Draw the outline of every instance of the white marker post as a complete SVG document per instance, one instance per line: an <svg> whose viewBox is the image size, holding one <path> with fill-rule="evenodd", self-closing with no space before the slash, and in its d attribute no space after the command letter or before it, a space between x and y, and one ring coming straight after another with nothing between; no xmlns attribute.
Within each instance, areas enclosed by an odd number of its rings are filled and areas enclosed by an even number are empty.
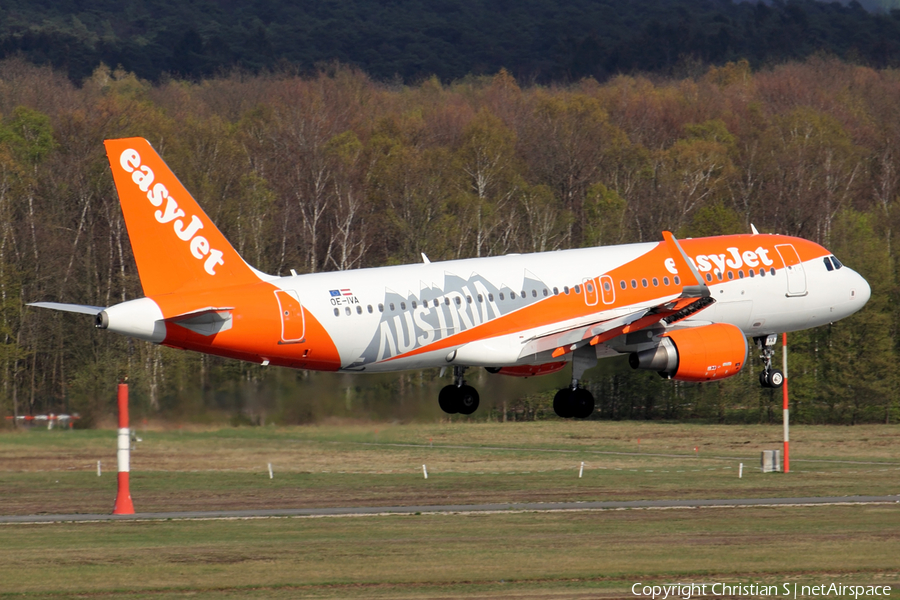
<svg viewBox="0 0 900 600"><path fill-rule="evenodd" d="M426 467L425 463L424 465L423 463L422 467L424 478L425 479L427 480L428 479L428 475Z"/></svg>
<svg viewBox="0 0 900 600"><path fill-rule="evenodd" d="M130 437L128 407L128 387L126 383L119 383L118 388L118 407L119 411L118 422L117 452L118 466L118 489L113 514L135 514L129 487L130 457Z"/></svg>
<svg viewBox="0 0 900 600"><path fill-rule="evenodd" d="M584 462L582 461L580 465L579 474L579 478L582 478L584 466Z"/></svg>
<svg viewBox="0 0 900 600"><path fill-rule="evenodd" d="M97 476L100 477L101 475L101 462L99 459L97 462Z"/></svg>
<svg viewBox="0 0 900 600"><path fill-rule="evenodd" d="M739 478L742 478L743 464L744 463L740 463L739 466Z"/></svg>
<svg viewBox="0 0 900 600"><path fill-rule="evenodd" d="M790 470L789 465L789 417L788 382L788 350L786 333L783 333L783 374L784 378L783 385L783 407L784 449L784 457L783 472L787 474Z"/></svg>
<svg viewBox="0 0 900 600"><path fill-rule="evenodd" d="M268 471L270 480L273 479L273 473L272 464L270 463L268 463Z"/></svg>

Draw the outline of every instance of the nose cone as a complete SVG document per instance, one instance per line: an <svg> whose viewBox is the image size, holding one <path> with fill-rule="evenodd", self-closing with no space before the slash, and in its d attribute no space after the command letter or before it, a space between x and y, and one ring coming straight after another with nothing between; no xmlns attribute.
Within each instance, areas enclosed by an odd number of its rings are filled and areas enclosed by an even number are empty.
<svg viewBox="0 0 900 600"><path fill-rule="evenodd" d="M871 296L871 289L867 281L859 274L851 270L853 277L850 287L850 301L853 307L852 312L858 311L867 303Z"/></svg>

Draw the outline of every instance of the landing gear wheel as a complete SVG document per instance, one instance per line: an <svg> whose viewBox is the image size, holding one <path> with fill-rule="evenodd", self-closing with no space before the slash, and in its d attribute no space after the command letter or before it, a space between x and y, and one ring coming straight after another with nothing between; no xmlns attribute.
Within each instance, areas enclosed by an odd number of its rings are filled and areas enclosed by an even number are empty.
<svg viewBox="0 0 900 600"><path fill-rule="evenodd" d="M460 397L459 388L454 385L447 385L439 392L439 404L442 410L448 414L455 414L460 412Z"/></svg>
<svg viewBox="0 0 900 600"><path fill-rule="evenodd" d="M594 409L594 397L588 390L581 388L577 388L572 395L573 403L573 416L580 419L585 419L590 416Z"/></svg>
<svg viewBox="0 0 900 600"><path fill-rule="evenodd" d="M767 372L768 371L764 370L760 372L759 377L759 381L761 386L765 388L770 387L768 383Z"/></svg>
<svg viewBox="0 0 900 600"><path fill-rule="evenodd" d="M777 369L769 370L766 378L767 380L768 387L776 389L782 387L784 381L784 377L783 372Z"/></svg>
<svg viewBox="0 0 900 600"><path fill-rule="evenodd" d="M465 415L469 415L475 412L479 405L479 395L476 389L467 385L462 385L458 390L458 413Z"/></svg>
<svg viewBox="0 0 900 600"><path fill-rule="evenodd" d="M553 403L554 412L561 418L569 418L573 416L573 408L574 403L572 399L574 395L574 391L569 388L562 388L556 394Z"/></svg>

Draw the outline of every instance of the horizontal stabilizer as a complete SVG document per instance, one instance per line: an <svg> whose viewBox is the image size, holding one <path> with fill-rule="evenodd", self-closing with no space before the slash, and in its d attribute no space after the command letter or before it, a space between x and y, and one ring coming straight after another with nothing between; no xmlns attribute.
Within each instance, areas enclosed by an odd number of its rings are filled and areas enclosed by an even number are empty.
<svg viewBox="0 0 900 600"><path fill-rule="evenodd" d="M232 328L232 316L231 312L235 307L225 307L221 308L209 307L200 310L194 311L173 317L165 319L166 322L173 323L204 336L212 336Z"/></svg>
<svg viewBox="0 0 900 600"><path fill-rule="evenodd" d="M67 312L86 314L96 316L106 308L102 307L84 305L49 302L36 302L34 303L28 303L27 306L32 306Z"/></svg>

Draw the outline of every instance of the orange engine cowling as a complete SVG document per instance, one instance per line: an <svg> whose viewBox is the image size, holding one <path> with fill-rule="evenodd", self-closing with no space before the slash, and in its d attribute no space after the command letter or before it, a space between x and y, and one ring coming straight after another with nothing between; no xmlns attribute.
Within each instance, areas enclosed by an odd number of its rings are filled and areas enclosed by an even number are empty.
<svg viewBox="0 0 900 600"><path fill-rule="evenodd" d="M555 362L538 365L525 365L509 367L491 368L486 368L489 372L503 375L519 377L528 377L544 375L559 371L567 365L566 361Z"/></svg>
<svg viewBox="0 0 900 600"><path fill-rule="evenodd" d="M722 379L735 375L740 372L748 357L748 346L746 338L738 327L725 323L719 323L703 326L676 330L665 334L660 343L655 348L631 354L629 358L630 365L634 368L656 370L663 376L682 381L709 381Z"/></svg>

